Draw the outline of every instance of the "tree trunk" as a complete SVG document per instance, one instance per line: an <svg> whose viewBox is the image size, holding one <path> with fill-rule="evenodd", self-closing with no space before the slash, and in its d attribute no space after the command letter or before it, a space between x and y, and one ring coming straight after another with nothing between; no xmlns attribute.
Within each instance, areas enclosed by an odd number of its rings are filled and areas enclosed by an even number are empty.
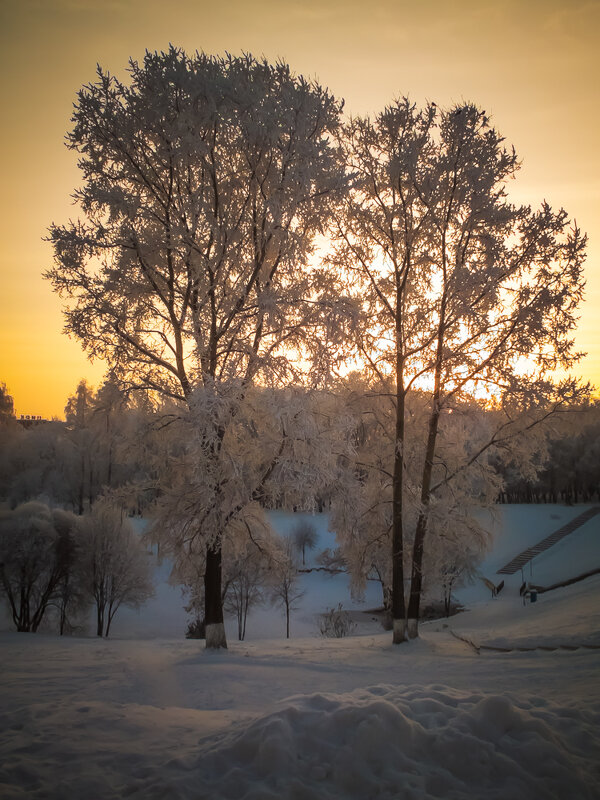
<svg viewBox="0 0 600 800"><path fill-rule="evenodd" d="M206 557L206 566L204 579L205 597L206 644L207 649L227 648L223 617L223 612L221 600L222 556L221 545L220 543L207 546Z"/></svg>
<svg viewBox="0 0 600 800"><path fill-rule="evenodd" d="M421 482L421 509L419 513L415 534L412 557L410 594L407 615L408 638L416 638L418 634L418 627L422 586L422 577L424 545L425 538L427 531L427 520L434 461L441 408L441 396L446 296L444 292L440 312L440 319L437 336L437 348L434 378L434 388L426 449ZM444 276L446 271L444 267Z"/></svg>
<svg viewBox="0 0 600 800"><path fill-rule="evenodd" d="M119 601L116 606L113 606L113 601L111 601L108 606L107 621L105 632L105 638L108 638L111 625L113 618L117 611L119 606Z"/></svg>
<svg viewBox="0 0 600 800"><path fill-rule="evenodd" d="M421 513L418 519L413 547L411 577L410 594L408 608L408 615L407 626L409 639L418 637L418 625L420 610L420 602L422 590L422 567L424 547L424 541L426 533L427 523L427 518L425 513Z"/></svg>
<svg viewBox="0 0 600 800"><path fill-rule="evenodd" d="M29 632L30 630L29 600L24 587L21 585L20 596L20 602L17 629L20 632Z"/></svg>
<svg viewBox="0 0 600 800"><path fill-rule="evenodd" d="M421 492L421 510L418 517L413 547L412 560L410 594L408 608L408 633L410 639L418 636L418 626L422 588L422 575L424 544L427 531L427 516L430 497L430 491L440 414L439 383L439 376L436 374L436 387L433 400L433 408L430 419L427 445L422 477Z"/></svg>
<svg viewBox="0 0 600 800"><path fill-rule="evenodd" d="M101 604L97 604L97 636L102 637L104 630L104 610Z"/></svg>
<svg viewBox="0 0 600 800"><path fill-rule="evenodd" d="M397 360L396 422L394 468L393 477L393 511L392 534L392 601L393 643L398 644L406 641L406 614L404 590L404 570L403 523L403 480L405 419L405 395L404 390L401 357L399 353Z"/></svg>

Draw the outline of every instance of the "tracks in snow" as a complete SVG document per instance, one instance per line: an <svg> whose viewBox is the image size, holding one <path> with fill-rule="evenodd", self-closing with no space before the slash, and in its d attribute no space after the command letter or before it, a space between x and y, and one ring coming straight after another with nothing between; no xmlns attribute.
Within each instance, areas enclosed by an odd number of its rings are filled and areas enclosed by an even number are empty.
<svg viewBox="0 0 600 800"><path fill-rule="evenodd" d="M563 651L576 651L581 649L600 650L600 645L587 644L551 645L519 646L505 647L491 645L479 644L465 636L458 634L454 631L450 630L451 635L468 645L479 655L482 650L503 653L544 651L548 652Z"/></svg>

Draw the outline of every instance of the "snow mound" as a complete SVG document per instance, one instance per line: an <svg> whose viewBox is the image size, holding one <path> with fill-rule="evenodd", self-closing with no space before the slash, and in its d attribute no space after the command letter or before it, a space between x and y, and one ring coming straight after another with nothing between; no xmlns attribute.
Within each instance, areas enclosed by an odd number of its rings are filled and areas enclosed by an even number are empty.
<svg viewBox="0 0 600 800"><path fill-rule="evenodd" d="M287 699L278 711L258 719L237 733L226 735L201 754L197 765L203 788L213 798L257 799L364 798L423 800L430 798L542 798L593 798L600 776L595 755L594 731L600 722L600 707L575 708L558 706L540 697L521 701L506 696L463 692L439 685L408 690L382 685L344 695L318 694Z"/></svg>

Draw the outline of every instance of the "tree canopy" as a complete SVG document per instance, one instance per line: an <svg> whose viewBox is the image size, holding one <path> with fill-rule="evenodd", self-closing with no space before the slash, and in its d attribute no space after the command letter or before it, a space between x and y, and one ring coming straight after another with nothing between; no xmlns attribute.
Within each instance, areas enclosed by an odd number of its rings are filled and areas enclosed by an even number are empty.
<svg viewBox="0 0 600 800"><path fill-rule="evenodd" d="M131 386L149 389L182 400L205 380L289 376L290 364L281 354L281 344L291 347L315 321L314 310L314 284L304 266L327 211L328 198L342 183L334 140L342 105L317 84L293 75L287 65L241 57L191 56L173 47L166 53L147 53L142 64L130 61L130 83L123 83L99 67L97 80L79 91L67 144L78 153L83 185L74 195L83 217L66 225L53 225L50 231L56 263L46 274L56 290L69 300L65 329L79 339L90 355L105 358L117 376Z"/></svg>
<svg viewBox="0 0 600 800"><path fill-rule="evenodd" d="M131 60L127 85L99 68L96 81L79 91L67 144L78 153L83 185L75 194L83 218L50 230L56 265L46 273L56 290L68 300L65 329L79 339L90 355L107 359L115 377L129 388L148 390L187 404L196 391L210 401L209 415L220 420L214 436L199 439L199 460L209 460L217 498L220 492L221 445L249 386L256 381L279 384L290 380L299 369L287 355L302 345L308 363L328 352L326 332L337 330L322 319L322 306L333 306L330 285L307 263L316 233L323 228L331 198L345 183L336 141L342 105L317 83L293 75L287 65L243 57L189 56L172 46L167 53L147 53L142 64ZM224 530L210 526L199 533L206 538L205 594L207 607L207 645L225 646L221 594L221 541Z"/></svg>
<svg viewBox="0 0 600 800"><path fill-rule="evenodd" d="M538 210L510 203L507 186L520 166L516 155L490 123L484 111L469 103L442 109L431 102L421 109L404 97L388 107L373 119L355 118L345 126L344 143L347 165L354 175L352 191L337 212L335 230L337 246L331 261L345 279L350 293L359 289L360 324L355 329L356 346L371 376L390 397L395 409L395 446L389 470L393 485L392 547L394 639L404 640L406 620L415 636L422 588L423 552L433 493L452 481L493 447L514 439L528 427L584 395L586 390L570 378L556 385L551 376L558 367L567 370L580 358L572 343L577 308L582 296L586 238L563 210L554 211L545 201ZM439 472L440 416L475 398L499 411L497 425L488 438L451 469ZM405 526L410 517L405 506L407 395L417 387L429 393L429 420L422 437L421 466L411 466L412 489L420 505L410 564L411 588L408 610L404 598Z"/></svg>
<svg viewBox="0 0 600 800"><path fill-rule="evenodd" d="M127 83L98 67L97 79L78 92L68 146L78 154L83 186L74 194L81 215L78 220L50 228L56 263L45 275L67 302L66 328L92 356L108 360L114 388L141 390L167 399L187 432L176 453L179 475L164 471L163 497L175 559L197 557L203 571L208 646L224 646L221 562L223 540L231 531L248 529L247 518L271 497L305 493L306 483L318 473L317 458L331 471L332 456L347 451L349 425L333 423L326 402L317 395L317 423L311 395L290 384L318 385L352 351L363 366L369 393L386 400L360 411L385 420L386 463L377 464L388 483L362 476L393 510L378 517L389 521L394 641L416 634L428 532L442 529L438 505L458 492L470 497L469 475L490 473L489 458L569 403L579 401L587 390L573 379L553 382L555 369L569 370L578 360L572 336L582 295L586 238L563 210L512 204L507 189L520 163L481 108L467 102L443 109L432 102L420 108L403 97L372 119L357 117L341 123L342 104L316 82L292 74L288 65L242 56L188 55L174 47L130 63ZM322 265L313 257L320 232L334 239L333 251ZM325 457L314 431L347 438ZM463 421L470 414L479 420L482 407L492 413L471 437ZM412 408L421 414L416 438L406 437ZM106 458L106 482L113 480L113 447ZM110 428L112 400L106 395L104 421ZM410 598L405 602L405 570L410 571ZM450 449L444 436L463 437ZM461 528L474 530L465 517Z"/></svg>

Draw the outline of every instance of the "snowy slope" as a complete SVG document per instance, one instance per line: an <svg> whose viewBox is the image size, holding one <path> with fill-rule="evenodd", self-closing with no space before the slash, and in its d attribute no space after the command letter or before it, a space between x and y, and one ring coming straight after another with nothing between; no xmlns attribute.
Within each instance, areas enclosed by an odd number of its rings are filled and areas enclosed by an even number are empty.
<svg viewBox="0 0 600 800"><path fill-rule="evenodd" d="M183 609L184 602L180 588L167 584L171 566L166 560L157 569L155 577L156 583L156 596L139 611L121 609L115 618L111 632L111 638L180 638L184 635L189 617ZM367 609L381 606L381 588L375 583L369 583L363 602L359 603L351 598L349 577L345 574L330 575L317 570L302 574L300 586L305 593L297 611L293 611L291 617L291 633L292 637L319 635L319 615L327 609L342 603L344 609ZM326 548L332 549L336 547L335 534L328 529L329 518L327 514L292 513L277 511L269 513L272 525L280 535L289 536L300 521L306 521L314 526L317 536L315 549L306 551L306 569L315 568L315 558ZM267 605L251 611L248 618L246 638L252 640L285 636L285 619L282 609ZM232 618L226 621L227 636L230 641L237 636L237 624Z"/></svg>
<svg viewBox="0 0 600 800"><path fill-rule="evenodd" d="M594 518L528 564L512 576L498 575L497 570L522 551L538 542L583 512L588 506L532 505L508 505L497 507L494 513L485 515L485 526L490 532L490 549L479 567L478 574L497 584L504 579L505 587L499 600L511 599L519 607L520 601L518 590L523 580L547 586L600 567L600 515ZM156 571L156 597L138 612L121 609L115 619L112 631L112 638L181 638L186 629L188 617L184 611L180 588L168 585L169 563L164 561ZM343 574L329 575L315 571L302 576L301 586L306 591L298 611L292 613L291 636L309 636L318 634L318 615L341 602L344 609L362 611L379 607L382 601L380 586L375 582L369 582L363 603L359 603L351 597L349 577ZM280 535L289 535L299 520L308 521L314 526L318 536L315 548L306 553L307 567L315 567L315 557L326 548L332 549L336 546L335 533L328 530L328 514L292 514L285 512L271 512L272 524ZM253 611L249 615L246 638L251 641L285 635L285 622L281 610L267 606ZM454 599L470 609L488 601L491 595L482 580L476 581L454 592ZM237 635L234 620L228 620L227 630L230 641Z"/></svg>
<svg viewBox="0 0 600 800"><path fill-rule="evenodd" d="M506 505L497 507L494 513L486 515L484 524L492 536L491 548L479 567L479 574L489 579L496 584L504 580L509 593L520 586L523 580L542 586L549 586L600 567L600 517L596 516L552 547L537 556L520 571L511 576L498 575L497 571L518 554L536 544L592 506L586 505L571 506L551 505ZM470 606L474 603L489 597L490 593L482 582L475 583L456 592L456 598L463 604Z"/></svg>
<svg viewBox="0 0 600 800"><path fill-rule="evenodd" d="M600 798L600 658L599 639L600 576L541 596L539 603L523 606L516 589L493 600L484 592L473 609L452 618L423 625L421 639L398 647L374 622L368 633L339 640L305 637L261 639L250 634L261 620L249 621L249 640L241 644L231 639L228 652L206 653L199 642L180 639L62 639L52 636L0 633L0 797L40 800L114 800L127 797L148 799L257 798L405 798L563 800ZM523 542L535 519L524 520L518 535L515 529L530 511L511 508L507 536L518 536L517 552L562 524L555 519L529 542ZM572 568L567 542L579 549L575 533L561 543L564 571ZM316 594L328 579L313 573L313 605L320 607ZM512 543L497 563L516 555ZM577 649L538 649L563 644ZM506 545L503 532L497 539L498 548ZM305 612L292 620L292 633ZM592 534L588 563L595 554ZM505 652L483 648L505 646Z"/></svg>

